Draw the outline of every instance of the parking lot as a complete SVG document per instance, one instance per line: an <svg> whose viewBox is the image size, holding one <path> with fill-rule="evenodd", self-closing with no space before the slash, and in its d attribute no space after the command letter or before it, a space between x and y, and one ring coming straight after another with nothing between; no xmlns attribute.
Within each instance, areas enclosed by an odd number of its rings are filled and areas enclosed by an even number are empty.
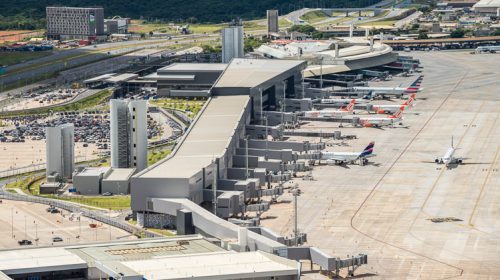
<svg viewBox="0 0 500 280"><path fill-rule="evenodd" d="M439 279L460 277L466 279L496 279L500 273L500 242L500 214L498 206L500 202L500 97L498 93L500 82L500 70L497 56L485 55L472 55L467 52L412 52L413 57L421 59L424 68L423 91L418 94L415 108L404 114L403 126L394 128L339 128L336 123L313 122L306 125L304 129L328 131L341 130L343 134L355 134L358 139L341 142L322 139L331 143L326 150L360 152L371 141L375 141L374 157L369 165L317 166L312 171L313 181L294 180L304 193L298 198L298 228L308 234L308 245L315 246L334 256L343 257L364 253L368 255L368 265L359 268L355 274L373 279ZM291 236L293 229L293 197L287 193L263 215L262 224L281 234ZM436 157L443 155L450 146L452 136L458 149L456 156L465 157L465 164L448 169L433 162ZM408 82L404 79L396 78L392 81L373 84L397 86ZM325 279L317 273L306 274L305 279ZM316 141L320 139L294 137L294 139Z"/></svg>
<svg viewBox="0 0 500 280"><path fill-rule="evenodd" d="M21 247L17 242L25 239L31 241L33 245L25 247L42 246L63 245L101 241L118 240L128 240L137 238L129 233L89 219L84 217L64 211L59 213L48 213L46 205L15 201L10 201L4 200L0 205L0 238L0 249ZM59 239L63 241L53 241Z"/></svg>
<svg viewBox="0 0 500 280"><path fill-rule="evenodd" d="M109 115L98 110L79 113L73 112L65 112L57 113L51 116L42 118L37 116L15 117L3 121L4 127L0 128L0 140L2 144L0 148L0 171L9 170L25 167L30 168L45 163L46 154L45 141L45 127L50 126L55 126L66 123L73 123L75 126L75 161L86 161L95 159L107 153L110 148L109 142L110 136L110 124ZM147 136L150 141L156 141L171 139L174 123L162 115L155 113L150 113L148 120L148 134Z"/></svg>
<svg viewBox="0 0 500 280"><path fill-rule="evenodd" d="M5 102L6 105L0 108L1 111L8 111L29 109L38 108L50 105L54 105L62 103L70 100L83 92L87 89L73 89L63 88L61 89L51 90L47 89L31 92L22 92L20 93L8 102Z"/></svg>

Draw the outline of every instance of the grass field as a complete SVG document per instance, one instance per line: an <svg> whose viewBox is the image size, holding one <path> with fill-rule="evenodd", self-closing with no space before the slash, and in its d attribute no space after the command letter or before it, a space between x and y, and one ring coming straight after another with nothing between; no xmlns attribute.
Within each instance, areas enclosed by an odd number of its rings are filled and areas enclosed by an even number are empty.
<svg viewBox="0 0 500 280"><path fill-rule="evenodd" d="M158 106L165 109L173 109L180 110L185 112L192 118L194 118L202 108L205 101L203 100L194 100L174 99L170 99L162 99L150 101L150 104L153 105Z"/></svg>
<svg viewBox="0 0 500 280"><path fill-rule="evenodd" d="M178 32L174 25L168 24L144 23L146 22L136 20L135 19L129 27L129 32L142 33L156 32L165 33L178 34ZM228 24L190 24L189 29L192 33L199 34L212 34L219 33ZM243 22L245 32L246 31L253 31L266 30L267 28L265 20L253 20ZM279 18L279 27L289 27L293 24L287 20L283 18Z"/></svg>
<svg viewBox="0 0 500 280"><path fill-rule="evenodd" d="M163 159L171 153L171 150L169 149L164 149L162 150L152 150L148 152L148 166L149 166Z"/></svg>
<svg viewBox="0 0 500 280"><path fill-rule="evenodd" d="M138 20L134 20L131 24L128 29L130 32L139 33L146 33L153 32L166 33L177 34L179 33L175 26L171 24L167 24L147 23ZM210 33L218 33L226 24L190 24L189 28L191 32L199 34Z"/></svg>
<svg viewBox="0 0 500 280"><path fill-rule="evenodd" d="M49 195L43 195L43 197L51 198L60 200L73 202L85 205L107 209L115 210L130 209L130 205L131 199L129 195L100 196L91 197L87 196L83 197L84 196L73 196L69 197L65 196Z"/></svg>
<svg viewBox="0 0 500 280"><path fill-rule="evenodd" d="M313 24L324 20L330 17L323 12L321 11L312 11L307 13L306 13L302 16L300 18L305 21L306 21L311 24Z"/></svg>
<svg viewBox="0 0 500 280"><path fill-rule="evenodd" d="M46 56L50 55L53 52L49 51L27 52L4 52L0 51L0 65L4 65L4 66L17 64L26 61Z"/></svg>
<svg viewBox="0 0 500 280"><path fill-rule="evenodd" d="M393 20L387 20L383 21L379 21L364 23L363 23L358 26L365 27L381 28L384 27L392 27L395 23L397 21Z"/></svg>
<svg viewBox="0 0 500 280"><path fill-rule="evenodd" d="M279 22L279 27L281 28L285 28L290 27L294 24L288 20L284 18L280 18L278 22Z"/></svg>
<svg viewBox="0 0 500 280"><path fill-rule="evenodd" d="M44 179L44 177L36 176L28 176L26 177L20 177L15 181L12 182L5 185L5 188L10 189L19 189L28 194L30 193L33 194L39 194L39 190L40 186Z"/></svg>

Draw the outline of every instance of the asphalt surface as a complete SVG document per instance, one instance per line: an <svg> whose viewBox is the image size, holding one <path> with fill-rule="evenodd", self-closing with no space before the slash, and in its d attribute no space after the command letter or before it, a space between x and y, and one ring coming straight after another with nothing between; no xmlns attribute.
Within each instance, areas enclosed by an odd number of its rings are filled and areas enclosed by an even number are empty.
<svg viewBox="0 0 500 280"><path fill-rule="evenodd" d="M315 166L312 172L314 181L295 180L303 192L299 198L298 211L298 228L308 234L308 245L315 246L333 256L343 257L363 253L368 254L368 264L356 270L357 277L372 279L497 279L500 274L500 172L500 97L497 90L500 85L500 69L498 65L499 54L472 55L467 52L441 52L404 53L421 59L424 67L423 91L417 95L416 107L404 113L403 126L395 128L338 128L338 124L313 122L304 126L310 130L328 131L341 130L343 134L355 134L359 139L340 142L326 139L328 151L360 151L371 141L375 141L374 157L367 166ZM291 195L287 193L263 215L262 225L282 235L291 235L293 228L293 204ZM434 163L435 158L443 155L450 146L452 135L458 148L455 156L466 157L465 164L448 169ZM386 82L370 83L375 86L407 84L416 77L409 77ZM306 273L305 279L326 279L316 272ZM306 138L312 142L318 142L319 138ZM401 100L394 100L388 104L396 104ZM302 268L308 270L308 265Z"/></svg>

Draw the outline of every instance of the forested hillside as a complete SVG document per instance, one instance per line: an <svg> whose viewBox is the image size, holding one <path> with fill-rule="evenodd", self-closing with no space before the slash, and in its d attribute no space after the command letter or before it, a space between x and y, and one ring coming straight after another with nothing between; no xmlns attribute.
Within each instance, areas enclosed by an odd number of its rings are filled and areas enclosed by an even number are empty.
<svg viewBox="0 0 500 280"><path fill-rule="evenodd" d="M173 21L180 22L207 22L216 23L229 21L234 18L251 19L264 17L266 10L272 8L279 9L282 14L304 7L322 7L326 8L337 7L356 7L365 6L381 1L379 0L124 0L28 0L16 1L6 0L0 2L0 29L31 29L44 27L45 7L52 5L77 6L81 7L94 6L101 6L105 8L105 17L111 17L117 15L124 17L141 18L148 20Z"/></svg>

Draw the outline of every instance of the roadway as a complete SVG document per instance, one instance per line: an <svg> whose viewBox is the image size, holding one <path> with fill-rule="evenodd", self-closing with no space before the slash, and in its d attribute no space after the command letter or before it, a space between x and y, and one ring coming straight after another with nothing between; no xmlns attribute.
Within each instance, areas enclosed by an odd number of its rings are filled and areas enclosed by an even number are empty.
<svg viewBox="0 0 500 280"><path fill-rule="evenodd" d="M23 63L7 67L7 71L5 75L0 76L0 85L6 85L17 82L23 84L22 80L34 80L40 77L47 77L51 74L62 70L97 61L111 58L113 56L118 56L144 49L166 48L170 46L181 44L189 44L212 40L219 35L203 35L199 36L195 36L178 38L174 38L170 40L150 40L128 41L102 44L94 46L87 46L71 50L54 52L55 54Z"/></svg>
<svg viewBox="0 0 500 280"><path fill-rule="evenodd" d="M336 256L352 255L361 252L368 254L369 264L358 269L356 274L374 279L440 279L460 277L466 279L496 279L500 273L500 214L498 207L500 200L500 98L497 93L500 82L500 70L495 55L471 55L466 52L415 52L409 54L421 59L424 68L423 92L417 95L416 107L404 114L404 127L379 129L361 128L341 128L342 134L356 134L358 139L341 143L329 140L328 150L345 151L360 151L374 139L376 157L371 159L372 163L365 166L351 165L345 168L337 166L317 166L313 170L314 181L296 180L303 192L299 199L298 228L308 234L308 243ZM290 194L285 194L263 217L262 225L284 235L291 234L293 227L293 203L284 203L293 199ZM452 135L458 148L457 156L467 157L466 164L449 170L433 163L435 157L442 156L450 145ZM338 124L311 122L305 128L323 131L339 130ZM408 84L414 77L370 84L374 86ZM325 279L317 273L308 273L304 279ZM459 221L433 222L431 218L455 218Z"/></svg>

